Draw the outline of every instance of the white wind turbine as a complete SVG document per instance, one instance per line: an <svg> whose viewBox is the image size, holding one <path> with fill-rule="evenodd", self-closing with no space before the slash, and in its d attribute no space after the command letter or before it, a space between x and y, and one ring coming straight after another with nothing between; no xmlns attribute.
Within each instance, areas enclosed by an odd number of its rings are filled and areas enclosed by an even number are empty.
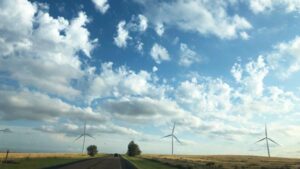
<svg viewBox="0 0 300 169"><path fill-rule="evenodd" d="M171 137L172 139L171 138L172 142L172 156L174 152L174 138L175 138L177 142L181 144L181 143L178 138L174 135L175 126L175 122L174 121L173 130L172 128L172 133L161 138Z"/></svg>
<svg viewBox="0 0 300 169"><path fill-rule="evenodd" d="M278 145L279 145L279 144L270 138L268 136L267 130L267 126L265 123L265 137L257 141L256 143L260 142L264 140L266 140L267 151L268 153L268 157L270 157L269 140L270 141Z"/></svg>
<svg viewBox="0 0 300 169"><path fill-rule="evenodd" d="M85 142L86 136L96 139L94 137L87 133L86 132L86 120L84 123L84 130L82 134L73 141L76 141L82 137L83 137L82 153L82 155L84 150L85 144Z"/></svg>

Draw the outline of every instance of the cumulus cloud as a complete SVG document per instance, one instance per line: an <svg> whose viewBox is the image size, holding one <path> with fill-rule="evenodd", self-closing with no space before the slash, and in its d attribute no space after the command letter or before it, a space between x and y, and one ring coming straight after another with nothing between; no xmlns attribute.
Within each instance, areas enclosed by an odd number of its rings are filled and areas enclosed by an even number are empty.
<svg viewBox="0 0 300 169"><path fill-rule="evenodd" d="M114 37L114 41L117 46L121 48L126 48L127 44L127 40L131 39L131 36L130 38L129 33L125 26L126 26L126 21L122 20L124 21L120 21L117 27L117 35L118 36Z"/></svg>
<svg viewBox="0 0 300 169"><path fill-rule="evenodd" d="M168 52L167 49L160 45L156 43L152 46L150 53L151 56L157 64L159 64L163 61L167 61L170 60L170 57Z"/></svg>
<svg viewBox="0 0 300 169"><path fill-rule="evenodd" d="M181 43L180 46L180 54L179 65L187 67L194 63L200 62L201 61L200 57L201 58L196 52L188 47L187 44Z"/></svg>
<svg viewBox="0 0 300 169"><path fill-rule="evenodd" d="M164 34L165 28L164 30L164 25L160 23L157 23L155 27L155 30L158 35L161 36Z"/></svg>
<svg viewBox="0 0 300 169"><path fill-rule="evenodd" d="M223 1L213 2L209 1L185 0L176 0L171 2L161 1L157 1L141 0L136 2L146 7L145 15L156 27L156 31L158 35L162 35L164 31L164 26L177 28L180 30L187 31L196 32L202 35L213 35L218 37L222 39L233 39L239 37L239 33L247 30L252 28L251 24L243 17L236 14L229 15L227 11L227 7L231 4Z"/></svg>
<svg viewBox="0 0 300 169"><path fill-rule="evenodd" d="M128 121L133 121L137 122L140 121L145 122L149 120L149 119L158 120L160 119L160 122L172 120L170 119L161 120L165 117L172 116L172 118L176 118L183 117L183 116L188 113L186 112L182 109L174 102L170 100L164 99L155 99L147 97L139 98L132 97L130 98L122 98L118 100L109 100L101 105L101 110L108 112L109 112L117 118L120 119Z"/></svg>
<svg viewBox="0 0 300 169"><path fill-rule="evenodd" d="M256 14L261 13L269 12L273 10L275 9L273 8L281 8L285 9L285 12L290 12L299 11L300 9L300 3L299 1L287 0L251 0L253 1L249 1L249 7L252 11L252 12Z"/></svg>
<svg viewBox="0 0 300 169"><path fill-rule="evenodd" d="M24 0L16 1L5 1L1 2L1 10L0 19L6 22L1 22L0 31L2 32L0 36L0 48L1 52L0 57L0 70L11 79L16 80L23 85L36 88L50 93L63 95L68 98L78 96L80 92L71 85L72 79L78 79L84 74L80 67L81 63L77 54L81 50L86 56L90 57L90 53L98 39L90 40L90 33L85 27L89 20L84 12L79 12L77 17L71 20L68 20L62 17L54 18L44 11L39 9L37 5ZM7 15L13 12L14 16ZM14 12L10 10L14 8ZM18 22L18 26L14 25Z"/></svg>
<svg viewBox="0 0 300 169"><path fill-rule="evenodd" d="M133 15L131 19L127 24L125 20L120 21L117 27L117 35L118 36L114 37L114 41L117 46L121 48L125 48L127 45L127 41L132 39L135 40L135 38L133 38L128 34L135 32L145 32L148 26L148 19L143 15L139 14L138 16ZM137 49L140 51L141 48L143 43L139 40L137 40Z"/></svg>
<svg viewBox="0 0 300 169"><path fill-rule="evenodd" d="M94 121L98 121L101 122L106 120L106 118L99 114L94 112L91 108L87 107L88 108L82 108L71 105L57 98L51 98L50 96L37 92L32 92L27 90L21 91L15 91L5 90L1 89L0 92L1 101L0 102L1 107L0 112L0 118L3 120L17 120L24 119L28 120L45 121L54 121L60 118L79 119L86 119Z"/></svg>
<svg viewBox="0 0 300 169"><path fill-rule="evenodd" d="M142 31L142 32L146 30L148 26L148 19L143 15L139 14L138 16L139 20L139 30Z"/></svg>
<svg viewBox="0 0 300 169"><path fill-rule="evenodd" d="M87 124L86 127L87 132L93 136L105 133L107 134L126 135L132 135L130 136L136 135L140 135L140 133L130 128L125 127L116 125L111 123L105 123L103 124ZM51 125L43 125L39 127L35 128L36 130L48 133L64 134L64 135L72 137L75 137L81 134L82 134L84 126L73 123L62 123L64 124L59 123L61 124Z"/></svg>
<svg viewBox="0 0 300 169"><path fill-rule="evenodd" d="M92 1L94 4L97 10L98 10L103 14L105 14L109 8L111 6L108 4L108 0L92 0Z"/></svg>
<svg viewBox="0 0 300 169"><path fill-rule="evenodd" d="M267 54L267 60L271 68L271 69L275 71L279 78L284 79L285 79L298 72L299 72L300 68L300 61L299 57L300 47L300 37L296 36L293 40L287 42L283 42L278 44L275 46L273 51Z"/></svg>
<svg viewBox="0 0 300 169"><path fill-rule="evenodd" d="M220 79L213 80L209 79L206 80L202 83L195 80L181 82L176 91L176 99L180 104L182 106L187 108L188 110L197 114L200 112L211 113L222 112L226 112L231 109L232 105L231 99L232 95L232 88L228 84L224 82Z"/></svg>
<svg viewBox="0 0 300 169"><path fill-rule="evenodd" d="M137 96L148 96L159 97L164 94L165 90L164 87L159 87L161 86L155 84L155 81L151 74L147 72L142 70L139 72L135 72L123 66L118 68L114 70L112 66L114 65L110 62L106 63L103 63L101 67L101 73L93 76L90 80L90 87L88 90L88 96L90 97L89 101L98 98L109 97L113 96L114 97L121 97L134 95Z"/></svg>

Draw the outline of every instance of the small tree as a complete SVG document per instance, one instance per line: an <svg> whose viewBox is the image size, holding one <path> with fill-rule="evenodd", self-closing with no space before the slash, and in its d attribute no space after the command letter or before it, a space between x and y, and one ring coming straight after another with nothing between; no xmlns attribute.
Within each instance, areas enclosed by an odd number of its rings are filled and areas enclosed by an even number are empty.
<svg viewBox="0 0 300 169"><path fill-rule="evenodd" d="M133 156L140 155L141 154L141 150L140 150L138 145L133 142L135 141L131 141L128 145L128 149L127 154L129 156Z"/></svg>
<svg viewBox="0 0 300 169"><path fill-rule="evenodd" d="M96 155L98 153L97 146L95 145L91 145L87 147L87 154L92 157Z"/></svg>

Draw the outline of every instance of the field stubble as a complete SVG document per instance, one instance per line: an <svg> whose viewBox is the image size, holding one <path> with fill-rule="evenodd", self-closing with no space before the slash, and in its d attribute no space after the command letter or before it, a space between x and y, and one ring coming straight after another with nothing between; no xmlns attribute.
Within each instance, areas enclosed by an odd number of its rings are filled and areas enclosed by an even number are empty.
<svg viewBox="0 0 300 169"><path fill-rule="evenodd" d="M167 155L144 155L141 157L151 160L158 161L165 164L179 168L184 169L208 169L212 168L217 169L244 169L242 168L249 169L300 169L300 159L292 158L284 158L272 157L272 158L257 156L250 156L228 155L212 155L208 156L186 155L177 155L173 156Z"/></svg>

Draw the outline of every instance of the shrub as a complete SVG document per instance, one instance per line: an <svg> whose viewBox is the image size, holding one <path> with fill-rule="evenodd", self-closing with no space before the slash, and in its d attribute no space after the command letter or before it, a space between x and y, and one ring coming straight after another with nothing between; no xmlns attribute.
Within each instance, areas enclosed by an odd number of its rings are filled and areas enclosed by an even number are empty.
<svg viewBox="0 0 300 169"><path fill-rule="evenodd" d="M88 155L93 157L94 156L98 153L97 146L95 145L91 145L87 147L87 153Z"/></svg>
<svg viewBox="0 0 300 169"><path fill-rule="evenodd" d="M140 150L138 145L135 143L133 142L135 141L131 141L128 145L128 149L127 154L129 156L133 156L140 155L141 154L141 150Z"/></svg>

